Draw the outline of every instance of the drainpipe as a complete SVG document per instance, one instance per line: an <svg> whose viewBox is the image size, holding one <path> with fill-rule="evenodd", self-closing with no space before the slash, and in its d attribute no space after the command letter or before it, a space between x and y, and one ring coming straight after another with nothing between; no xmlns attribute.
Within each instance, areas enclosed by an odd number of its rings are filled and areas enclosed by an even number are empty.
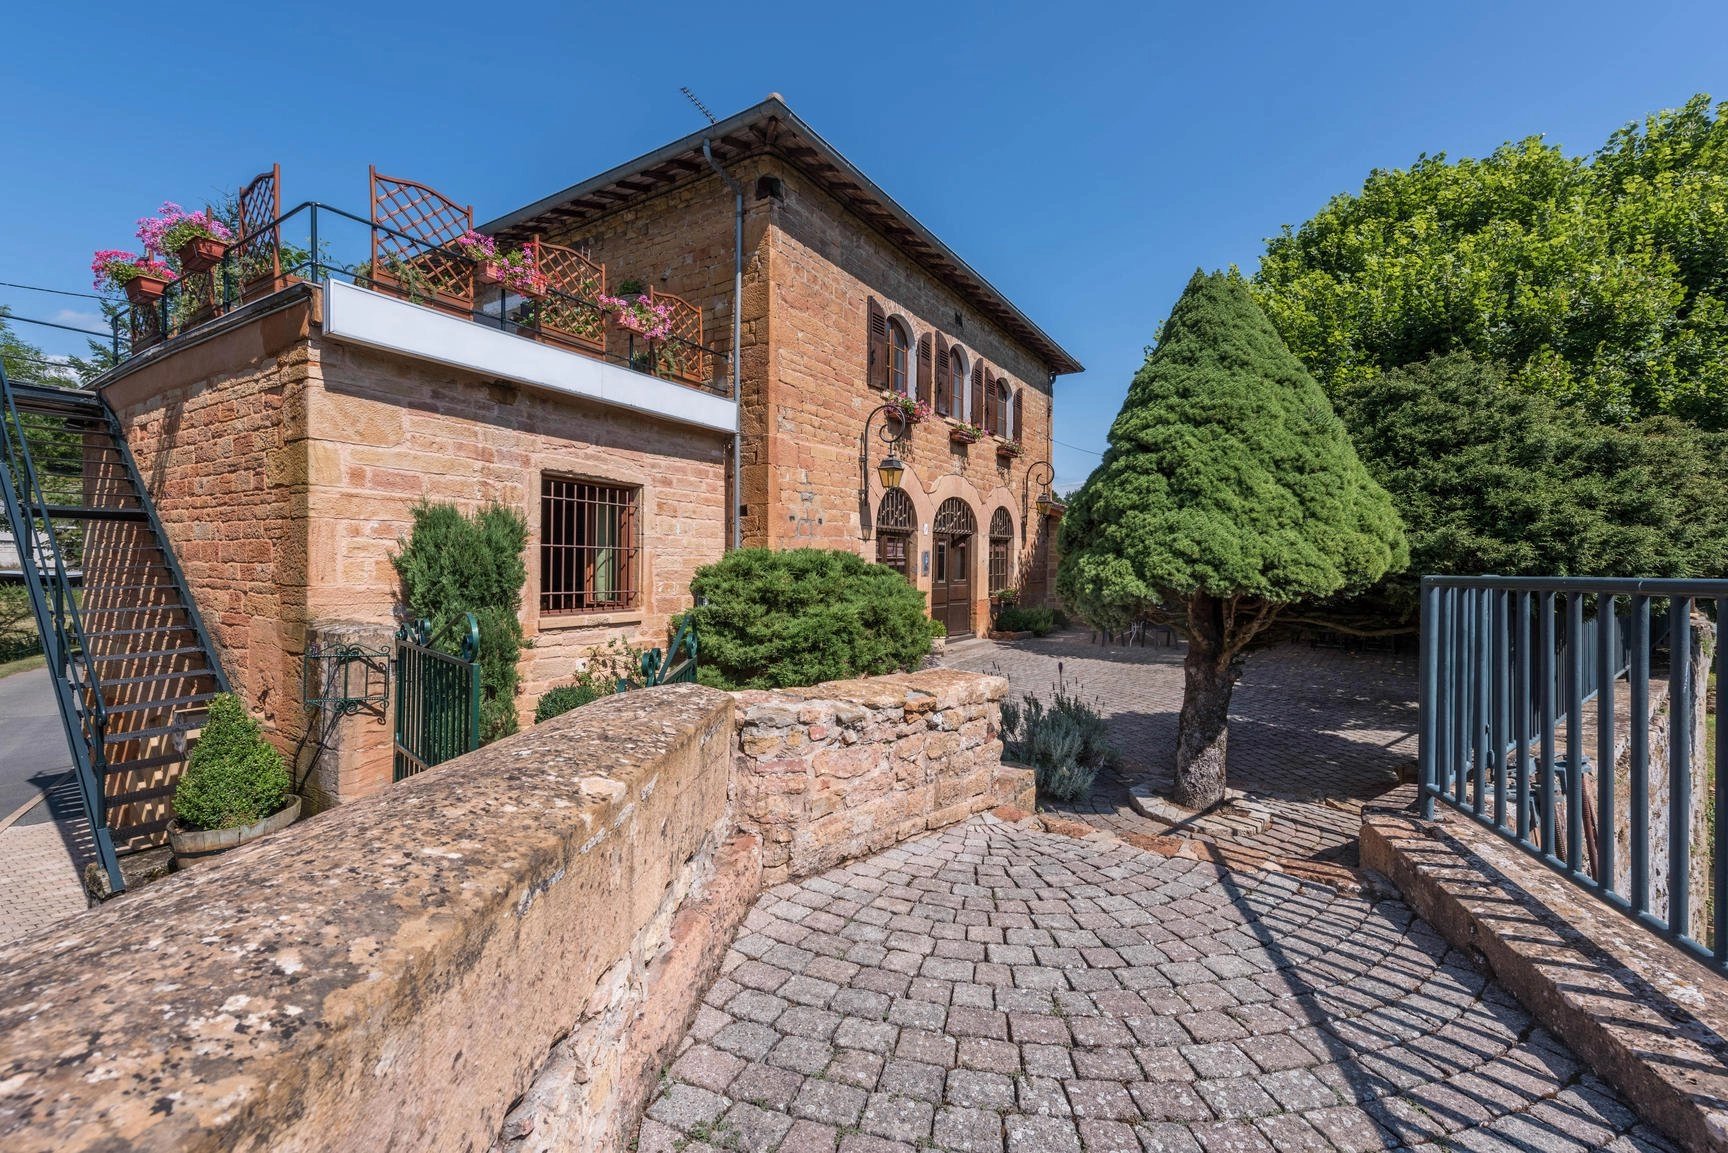
<svg viewBox="0 0 1728 1153"><path fill-rule="evenodd" d="M734 549L742 547L741 424L742 420L741 374L741 306L744 242L744 189L720 164L713 156L710 141L705 138L702 147L703 155L709 164L735 195L735 228L734 283L732 305L731 370L733 395L735 406L735 429L732 447L733 523L732 545Z"/></svg>

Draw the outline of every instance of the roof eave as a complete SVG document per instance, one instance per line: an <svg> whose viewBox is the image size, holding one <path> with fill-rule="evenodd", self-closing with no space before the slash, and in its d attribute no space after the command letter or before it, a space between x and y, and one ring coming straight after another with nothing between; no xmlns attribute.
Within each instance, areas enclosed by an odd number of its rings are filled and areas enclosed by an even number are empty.
<svg viewBox="0 0 1728 1153"><path fill-rule="evenodd" d="M975 287L965 293L983 298L986 314L1000 308L1008 319L992 318L1034 351L1055 376L1083 372L1083 366L997 289L793 112L780 98L771 96L761 103L599 175L480 226L480 232L501 233L595 197L650 170L677 163L694 153L700 155L704 141L729 140L772 120L782 120L792 136L803 139L816 158L837 170L844 177L843 186L857 190L857 195L839 198L879 205L894 222L904 228L954 270L926 269L934 273L963 281L970 280ZM786 133L757 133L759 147L773 147L794 164L800 164L798 157L787 154ZM616 204L595 210L610 211ZM847 205L857 213L857 203Z"/></svg>

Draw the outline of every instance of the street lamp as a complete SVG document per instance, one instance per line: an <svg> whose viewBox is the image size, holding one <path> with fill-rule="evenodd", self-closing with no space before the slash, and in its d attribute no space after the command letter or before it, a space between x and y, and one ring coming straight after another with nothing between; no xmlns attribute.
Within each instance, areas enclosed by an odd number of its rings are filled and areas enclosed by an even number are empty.
<svg viewBox="0 0 1728 1153"><path fill-rule="evenodd" d="M1049 461L1041 460L1029 465L1023 484L1023 493L1021 531L1021 544L1023 548L1026 540L1028 513L1028 501L1031 485L1037 482L1042 488L1035 502L1040 515L1047 514L1053 502L1049 488L1054 476L1053 467ZM1035 480L1035 476L1041 469L1043 473Z"/></svg>
<svg viewBox="0 0 1728 1153"><path fill-rule="evenodd" d="M876 465L876 475L884 490L900 487L906 467L894 451L894 446L904 439L910 427L910 421L904 409L898 403L884 402L867 416L861 439L860 454L860 522L864 541L871 539L874 522L871 512L868 487L871 427L879 415L886 418L881 427L876 429L876 435L888 448L888 455Z"/></svg>

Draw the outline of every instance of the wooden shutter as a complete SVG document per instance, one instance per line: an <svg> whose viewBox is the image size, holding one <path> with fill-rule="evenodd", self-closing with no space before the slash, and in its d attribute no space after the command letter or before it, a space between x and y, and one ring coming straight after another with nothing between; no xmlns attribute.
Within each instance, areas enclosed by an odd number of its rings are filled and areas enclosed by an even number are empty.
<svg viewBox="0 0 1728 1153"><path fill-rule="evenodd" d="M886 388L889 384L889 354L887 320L883 308L873 296L867 299L867 319L868 347L867 380L871 388Z"/></svg>
<svg viewBox="0 0 1728 1153"><path fill-rule="evenodd" d="M931 404L933 397L933 360L931 335L927 333L919 338L917 349L917 398L925 404Z"/></svg>
<svg viewBox="0 0 1728 1153"><path fill-rule="evenodd" d="M1023 438L1023 428L1025 388L1014 391L1012 403L1012 439L1017 443L1021 443Z"/></svg>
<svg viewBox="0 0 1728 1153"><path fill-rule="evenodd" d="M975 363L972 378L971 423L993 432L997 430L990 427L990 416L986 406L986 390L989 374L985 363L981 357Z"/></svg>
<svg viewBox="0 0 1728 1153"><path fill-rule="evenodd" d="M936 412L948 416L948 404L950 365L949 345L944 336L939 333L935 335L935 376Z"/></svg>

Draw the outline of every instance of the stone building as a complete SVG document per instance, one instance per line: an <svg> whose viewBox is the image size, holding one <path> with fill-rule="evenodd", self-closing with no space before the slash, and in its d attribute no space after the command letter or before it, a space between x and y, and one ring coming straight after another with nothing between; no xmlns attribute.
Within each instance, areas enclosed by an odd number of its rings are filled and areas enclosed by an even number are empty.
<svg viewBox="0 0 1728 1153"><path fill-rule="evenodd" d="M175 304L134 310L132 355L101 380L225 671L285 747L319 746L304 788L316 806L372 792L390 779L390 728L350 720L326 726L304 705L307 645L322 639L385 639L401 613L391 557L419 501L500 502L522 512L530 528L522 715L612 636L661 645L671 616L688 606L691 574L733 544L846 548L901 569L954 636L987 629L992 590L1017 587L1033 601L1047 595L1053 383L1079 363L775 98L488 224L425 185L372 173L367 216L308 206L283 213L274 170L243 191L239 273L182 281ZM496 283L498 268L455 256L456 238L472 228L525 255L535 280ZM618 309L638 302L666 325L653 334L620 323Z"/></svg>

